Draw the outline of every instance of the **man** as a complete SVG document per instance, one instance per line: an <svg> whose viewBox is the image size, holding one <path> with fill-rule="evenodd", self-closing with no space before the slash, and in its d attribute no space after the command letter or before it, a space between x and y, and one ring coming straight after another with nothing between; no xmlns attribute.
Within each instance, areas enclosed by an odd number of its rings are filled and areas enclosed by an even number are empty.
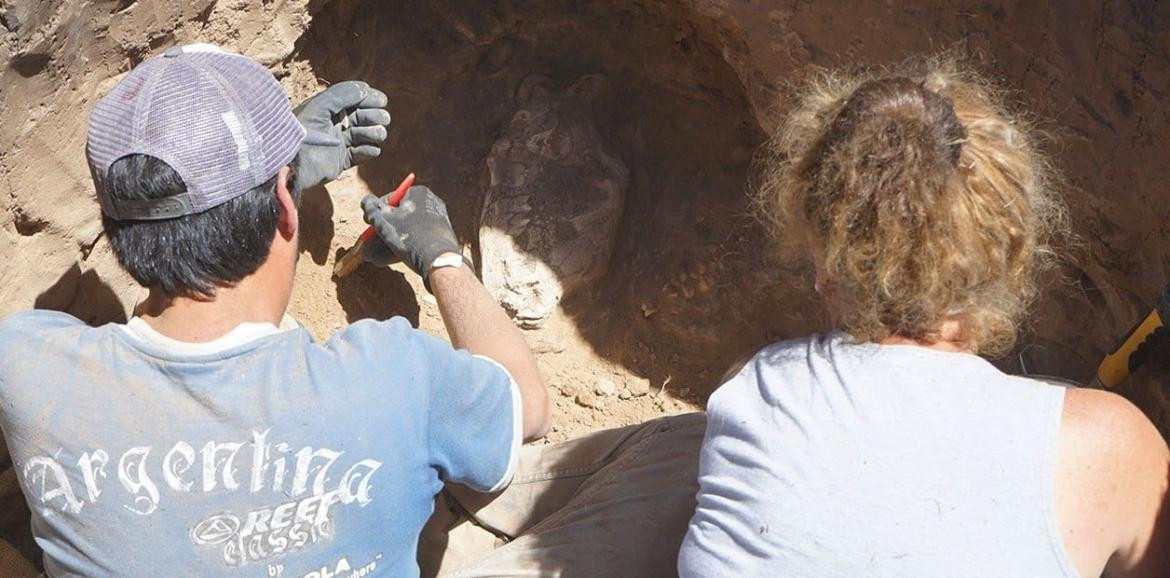
<svg viewBox="0 0 1170 578"><path fill-rule="evenodd" d="M90 328L66 314L37 311L14 315L0 323L0 421L33 517L33 530L50 576L281 576L418 575L414 547L443 481L459 482L481 491L503 488L510 480L522 438L539 438L549 428L545 387L523 337L464 264L443 203L424 187L413 187L395 210L370 195L363 204L381 239L369 257L384 262L387 248L422 275L438 303L455 348L398 320L357 322L320 345L284 317L297 267L300 190L332 179L354 163L377 155L388 123L385 96L357 81L333 86L294 111L273 75L249 59L201 45L172 49L139 65L97 104L91 116L87 153L109 240L119 261L150 293L127 324Z"/></svg>

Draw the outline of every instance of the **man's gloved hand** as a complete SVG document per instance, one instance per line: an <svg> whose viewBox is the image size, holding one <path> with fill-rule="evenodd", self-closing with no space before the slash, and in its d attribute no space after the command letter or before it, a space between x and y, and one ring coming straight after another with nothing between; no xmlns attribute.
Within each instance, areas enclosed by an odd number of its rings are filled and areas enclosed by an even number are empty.
<svg viewBox="0 0 1170 578"><path fill-rule="evenodd" d="M385 109L388 103L386 95L360 81L347 81L333 85L311 97L294 109L295 116L306 129L307 134L298 154L296 184L298 190L303 190L332 181L344 171L358 163L380 155L380 143L386 139L390 115Z"/></svg>
<svg viewBox="0 0 1170 578"><path fill-rule="evenodd" d="M366 195L361 202L365 220L375 229L378 235L363 246L363 260L376 265L386 265L401 259L422 277L428 288L431 265L443 253L462 253L448 216L445 203L426 186L413 186L407 192L396 208L385 204L388 196L380 198L373 195Z"/></svg>

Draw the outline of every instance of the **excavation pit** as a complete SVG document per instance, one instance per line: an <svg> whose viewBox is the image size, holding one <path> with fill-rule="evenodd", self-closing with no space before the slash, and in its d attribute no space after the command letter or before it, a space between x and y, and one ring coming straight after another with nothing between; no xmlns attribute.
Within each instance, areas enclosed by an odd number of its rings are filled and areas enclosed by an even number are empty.
<svg viewBox="0 0 1170 578"><path fill-rule="evenodd" d="M325 6L298 42L299 53L322 81L360 78L388 93L394 118L383 156L359 168L354 178L330 187L330 197L309 198L305 248L316 264L327 266L361 226L355 200L368 190L385 192L410 171L445 199L458 232L480 264L486 283L537 343L552 384L565 394L558 407L583 426L610 425L672 409L694 407L739 357L776 338L812 329L821 319L809 291L800 290L803 271L771 260L763 228L752 216L747 193L755 155L766 138L741 82L711 34L690 20L695 14L667 6L607 2L551 3L395 3L392 11L375 2L339 2ZM303 271L293 311L322 336L335 328L315 323L330 302L319 297L334 290L348 318L403 314L427 328L440 328L429 304L418 305L398 273L365 270L333 284L311 267ZM614 381L624 400L595 391L598 380ZM639 399L647 388L664 396ZM384 302L374 296L382 287L388 295Z"/></svg>

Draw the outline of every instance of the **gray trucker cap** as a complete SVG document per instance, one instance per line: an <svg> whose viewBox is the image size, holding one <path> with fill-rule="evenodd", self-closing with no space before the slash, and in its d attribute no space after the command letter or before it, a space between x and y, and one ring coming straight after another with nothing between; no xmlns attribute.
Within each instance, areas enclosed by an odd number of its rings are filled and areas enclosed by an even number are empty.
<svg viewBox="0 0 1170 578"><path fill-rule="evenodd" d="M104 97L99 100L90 115L87 146L87 157L102 212L117 220L160 220L198 213L228 201L265 182L294 159L305 136L305 130L292 113L287 94L269 71L251 59L204 44L172 48L139 64ZM133 153L155 157L173 168L186 185L186 192L163 199L140 201L113 201L106 191L105 182L111 163Z"/></svg>

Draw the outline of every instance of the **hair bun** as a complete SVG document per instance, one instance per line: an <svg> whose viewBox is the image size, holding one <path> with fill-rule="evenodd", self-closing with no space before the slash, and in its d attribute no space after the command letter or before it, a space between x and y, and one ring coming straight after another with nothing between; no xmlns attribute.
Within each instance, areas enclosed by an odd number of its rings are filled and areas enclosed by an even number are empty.
<svg viewBox="0 0 1170 578"><path fill-rule="evenodd" d="M921 82L902 76L869 80L860 85L841 107L826 136L830 144L867 134L898 134L903 142L899 144L913 147L924 154L946 162L952 167L958 168L966 131L957 115L950 99L928 88ZM884 125L884 129L874 131L875 125Z"/></svg>

